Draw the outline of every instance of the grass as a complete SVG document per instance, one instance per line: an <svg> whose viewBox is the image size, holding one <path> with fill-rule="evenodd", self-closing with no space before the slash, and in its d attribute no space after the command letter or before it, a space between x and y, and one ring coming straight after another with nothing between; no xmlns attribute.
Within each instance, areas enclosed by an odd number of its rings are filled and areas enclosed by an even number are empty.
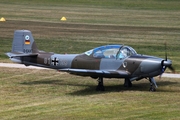
<svg viewBox="0 0 180 120"><path fill-rule="evenodd" d="M158 56L164 58L165 52L164 43L167 42L167 49L168 57L173 61L173 65L178 73L180 70L179 46L180 32L180 9L178 0L169 1L167 0L151 0L147 1L143 0L126 0L122 1L116 0L112 1L108 0L100 1L91 0L91 1L78 0L74 1L64 0L46 0L40 1L30 0L0 0L0 17L5 17L6 22L0 22L0 62L10 62L5 54L11 50L12 39L14 30L19 29L26 29L31 30L39 49L59 53L80 53L101 45L110 44L123 44L132 46L138 53ZM159 119L167 120L172 119L180 119L179 110L180 112L179 91L179 79L162 78L161 80L156 78L159 87L155 93L148 92L149 86L149 82L145 80L134 82L132 88L128 89L124 88L122 79L105 79L106 92L96 92L95 90L97 83L94 79L63 74L49 70L37 70L6 68L0 68L0 107L1 105L0 116L1 119L74 119ZM59 21L62 16L66 17L68 21Z"/></svg>
<svg viewBox="0 0 180 120"><path fill-rule="evenodd" d="M0 83L1 84L0 89L1 92L0 97L0 107L1 105L0 115L1 119L128 119L176 119L180 118L179 113L180 108L179 95L180 90L179 87L179 79L172 79L162 78L160 81L157 77L157 83L159 86L157 93L152 93L148 92L149 84L147 80L138 81L133 83L134 86L130 89L125 89L123 86L123 81L115 79L105 79L105 83L106 92L96 92L95 88L98 83L90 78L74 76L67 74L61 73L51 70L40 70L18 69L14 69L4 68L0 69L0 73L1 78Z"/></svg>
<svg viewBox="0 0 180 120"><path fill-rule="evenodd" d="M74 0L76 1L68 0L50 0L52 1L46 0L41 1L31 0L32 1L26 0L2 0L2 3L7 4L23 4L28 5L30 4L40 6L38 5L53 6L59 6L61 5L66 6L75 5L80 6L78 5L85 6L92 6L99 7L99 6L107 8L123 8L127 9L128 8L141 9L166 10L178 10L180 9L178 5L179 1L177 0L170 0L172 1L164 0L148 0L150 1L142 0L126 0L122 1L116 0L110 1L112 0L98 0L100 1L92 0Z"/></svg>
<svg viewBox="0 0 180 120"><path fill-rule="evenodd" d="M22 21L12 20L1 24L1 32L0 39L1 37L0 46L0 53L1 57L0 58L1 62L6 62L7 58L4 53L8 52L11 49L13 33L15 29L13 28L20 29L27 29L31 30L36 42L39 49L42 50L49 51L57 53L81 53L88 50L101 45L110 44L123 44L132 46L138 53L143 54L152 55L160 57L165 58L165 50L164 43L167 42L167 48L168 58L171 59L176 70L176 73L180 71L179 66L180 68L179 59L179 52L180 50L179 45L180 33L179 35L180 28L157 27L153 27L131 26L126 26L104 25L95 25L79 23L61 23L63 22L58 23L31 21Z"/></svg>

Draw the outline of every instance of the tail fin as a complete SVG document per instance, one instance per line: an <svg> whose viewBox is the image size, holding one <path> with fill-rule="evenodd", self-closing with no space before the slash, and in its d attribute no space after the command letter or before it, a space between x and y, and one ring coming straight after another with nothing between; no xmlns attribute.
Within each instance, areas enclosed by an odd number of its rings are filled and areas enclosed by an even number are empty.
<svg viewBox="0 0 180 120"><path fill-rule="evenodd" d="M27 30L16 30L14 33L13 43L11 52L14 53L22 53L26 54L37 53L38 51L38 50L33 37L31 33L31 31Z"/></svg>
<svg viewBox="0 0 180 120"><path fill-rule="evenodd" d="M38 50L32 35L31 32L32 31L26 30L17 30L14 32L13 45L12 43L12 48L11 52L6 53L7 56L14 62L18 63L22 63L23 61L22 57L34 57L32 56L36 57L38 54Z"/></svg>

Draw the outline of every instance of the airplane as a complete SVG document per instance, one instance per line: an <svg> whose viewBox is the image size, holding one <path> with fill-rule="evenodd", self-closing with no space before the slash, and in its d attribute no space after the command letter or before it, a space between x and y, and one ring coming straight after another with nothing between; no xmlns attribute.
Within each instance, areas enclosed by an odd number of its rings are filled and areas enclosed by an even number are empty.
<svg viewBox="0 0 180 120"><path fill-rule="evenodd" d="M150 81L150 87L149 91L156 91L157 86L156 82L154 78L156 76L162 75L167 68L174 71L171 60L167 59L167 54L165 55L165 59L153 56L139 54L131 47L126 45L120 44L106 45L94 48L83 53L79 54L58 54L50 52L40 51L37 47L33 37L31 31L27 30L15 30L13 39L12 48L11 52L7 52L6 55L14 62L22 64L29 66L29 65L48 68L53 69L64 72L67 72L74 75L84 76L88 76L95 79L98 79L98 84L96 88L97 91L105 91L103 80L103 78L124 78L124 87L132 87L132 82L136 80L136 81L144 79L144 78Z"/></svg>

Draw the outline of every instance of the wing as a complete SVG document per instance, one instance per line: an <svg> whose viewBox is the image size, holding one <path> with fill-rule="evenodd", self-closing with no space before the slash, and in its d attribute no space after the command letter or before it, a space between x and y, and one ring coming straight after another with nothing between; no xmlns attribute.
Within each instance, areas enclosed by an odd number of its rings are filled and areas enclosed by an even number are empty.
<svg viewBox="0 0 180 120"><path fill-rule="evenodd" d="M113 77L118 78L122 78L130 76L130 73L128 71L118 70L95 70L81 69L59 69L59 71L65 72L69 72L67 73L83 76L100 76L112 78Z"/></svg>

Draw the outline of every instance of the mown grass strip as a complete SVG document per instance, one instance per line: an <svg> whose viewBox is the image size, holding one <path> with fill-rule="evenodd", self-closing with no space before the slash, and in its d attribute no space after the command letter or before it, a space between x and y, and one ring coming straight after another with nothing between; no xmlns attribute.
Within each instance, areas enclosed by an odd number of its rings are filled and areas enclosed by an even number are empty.
<svg viewBox="0 0 180 120"><path fill-rule="evenodd" d="M133 82L133 87L129 89L123 88L123 79L105 79L104 83L106 90L105 92L99 92L95 91L96 86L97 82L91 78L74 76L67 74L61 74L53 70L36 70L22 69L18 69L0 68L0 74L14 75L14 77L9 77L7 80L7 76L2 76L0 80L0 104L1 108L0 113L0 117L3 119L71 119L177 119L180 117L178 111L180 110L179 105L180 105L179 98L179 79L160 78L162 79L155 78L159 87L155 93L148 92L149 82L145 79L141 81Z"/></svg>

